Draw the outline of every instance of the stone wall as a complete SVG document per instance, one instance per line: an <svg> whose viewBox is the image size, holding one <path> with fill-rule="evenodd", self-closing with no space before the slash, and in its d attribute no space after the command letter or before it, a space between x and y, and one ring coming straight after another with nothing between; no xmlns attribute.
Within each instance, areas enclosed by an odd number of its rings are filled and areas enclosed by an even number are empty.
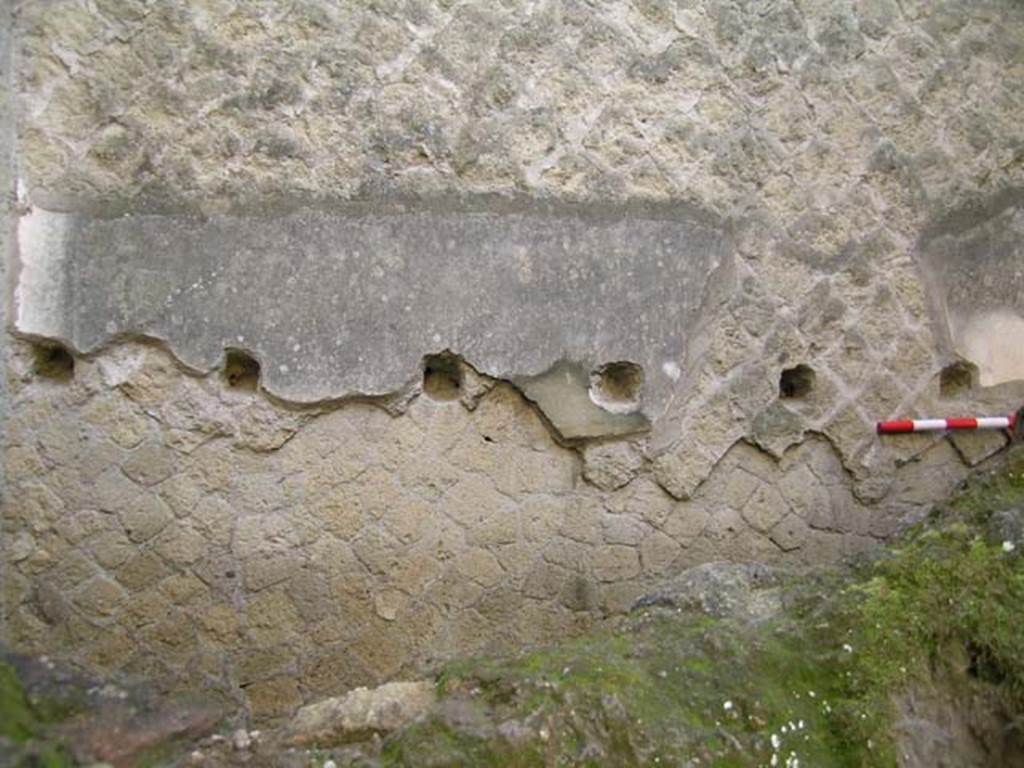
<svg viewBox="0 0 1024 768"><path fill-rule="evenodd" d="M12 26L11 6L5 5L0 8L0 274L4 288L0 298L0 307L7 318L9 265L14 261L14 251L16 216L16 200L15 189L16 179L14 146L15 138L15 118L17 110L15 101L14 44L11 33ZM0 639L5 625L6 599L3 590L7 568L6 548L5 544L8 526L0 525L0 581L0 631ZM7 412L6 381L5 375L0 381L0 441L3 440ZM0 356L6 361L8 336L5 322L4 332L0 334ZM5 473L0 466L0 499L6 502Z"/></svg>
<svg viewBox="0 0 1024 768"><path fill-rule="evenodd" d="M18 186L17 249L12 266L3 528L4 636L9 643L192 687L203 682L262 719L287 715L303 700L418 670L452 654L498 652L577 631L690 565L719 559L822 563L874 546L1006 444L1002 434L876 438L873 421L899 415L1007 414L1024 396L1018 358L1007 358L990 318L1012 331L1024 318L1018 245L1024 172L1024 10L1015 2L537 2L150 2L62 0L15 3Z"/></svg>

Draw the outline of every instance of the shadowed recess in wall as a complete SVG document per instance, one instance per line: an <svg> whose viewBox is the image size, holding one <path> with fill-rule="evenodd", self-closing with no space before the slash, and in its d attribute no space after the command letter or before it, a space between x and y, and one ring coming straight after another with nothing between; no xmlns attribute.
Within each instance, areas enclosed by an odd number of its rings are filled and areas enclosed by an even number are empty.
<svg viewBox="0 0 1024 768"><path fill-rule="evenodd" d="M584 428L586 434L618 434L646 427L691 380L700 356L686 344L713 323L733 281L731 235L723 222L707 213L676 204L574 205L521 200L478 198L283 210L276 216L102 215L34 210L19 221L20 274L17 289L17 330L40 337L60 339L76 352L90 352L128 334L162 340L183 364L203 372L219 367L227 350L245 349L259 368L227 362L242 383L294 403L312 403L358 395L385 395L420 386L438 400L452 395L452 381L440 357L423 367L422 356L431 349L454 349L483 374L523 384L571 359L580 375L570 378L576 402L604 415ZM578 436L575 423L541 397L532 397L564 437Z"/></svg>
<svg viewBox="0 0 1024 768"><path fill-rule="evenodd" d="M933 316L938 334L950 354L964 359L975 368L965 372L959 368L947 369L942 382L943 395L949 396L973 385L992 386L1024 378L1024 268L1024 190L1008 190L981 205L968 206L952 213L927 230L919 245L919 259L930 290Z"/></svg>

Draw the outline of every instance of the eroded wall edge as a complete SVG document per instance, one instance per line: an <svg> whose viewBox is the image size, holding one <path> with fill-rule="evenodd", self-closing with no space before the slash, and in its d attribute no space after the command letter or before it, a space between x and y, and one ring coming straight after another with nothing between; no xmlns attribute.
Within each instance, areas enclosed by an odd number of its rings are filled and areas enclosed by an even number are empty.
<svg viewBox="0 0 1024 768"><path fill-rule="evenodd" d="M11 3L0 3L0 316L3 320L4 329L0 334L0 360L6 360L7 353L6 340L8 293L8 266L11 262L16 216L15 129L15 111L13 61L13 23ZM0 444L4 441L7 406L6 387L6 376L0 376ZM0 601L0 642L6 638L6 601ZM3 468L0 468L0 499L6 496ZM0 559L0 594L4 588L4 561ZM0 551L4 545L5 529L0 525Z"/></svg>

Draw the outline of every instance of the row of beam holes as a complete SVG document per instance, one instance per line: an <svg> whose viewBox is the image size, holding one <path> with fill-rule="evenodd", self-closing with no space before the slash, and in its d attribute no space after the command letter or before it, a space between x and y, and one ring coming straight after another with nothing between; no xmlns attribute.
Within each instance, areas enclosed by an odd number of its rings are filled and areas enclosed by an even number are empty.
<svg viewBox="0 0 1024 768"><path fill-rule="evenodd" d="M643 379L642 369L633 363L617 362L600 367L592 374L591 385L606 402L628 405L638 402ZM458 358L449 352L424 357L422 391L434 400L447 401L458 399L462 394L463 378L462 367Z"/></svg>
<svg viewBox="0 0 1024 768"><path fill-rule="evenodd" d="M631 363L609 363L593 372L591 385L606 402L624 404L637 403L643 379L642 368ZM426 356L423 366L423 391L432 399L446 401L459 399L462 388L462 371L458 358L449 353ZM65 384L74 378L75 358L62 344L40 342L33 347L33 372L38 377ZM254 392L259 386L260 364L253 356L239 350L227 350L223 375L230 388ZM967 361L957 361L943 368L939 378L940 396L956 397L975 388L978 380L978 367ZM807 397L814 389L816 374L810 366L801 364L782 371L779 383L779 396L784 399L799 399Z"/></svg>
<svg viewBox="0 0 1024 768"><path fill-rule="evenodd" d="M447 401L459 399L462 389L462 371L458 358L448 352L424 357L422 390L434 400ZM250 355L239 350L227 350L223 370L223 376L228 386L233 389L252 391L257 390L260 374L260 363Z"/></svg>
<svg viewBox="0 0 1024 768"><path fill-rule="evenodd" d="M642 368L629 362L610 363L595 370L591 384L606 401L618 403L631 403L638 399L643 379ZM455 400L461 395L462 372L458 357L449 353L426 356L423 365L423 391L435 400ZM55 343L35 344L33 351L33 372L39 377L63 382L73 379L75 363L74 357L63 345ZM254 391L258 386L260 375L260 364L253 356L239 350L227 350L223 374L228 386L236 389ZM945 397L957 396L975 387L978 379L978 367L968 361L956 361L940 371L940 394ZM779 396L785 399L797 399L805 397L813 391L816 377L814 370L808 365L802 364L782 371L779 383Z"/></svg>
<svg viewBox="0 0 1024 768"><path fill-rule="evenodd" d="M628 404L637 402L643 379L642 368L631 363L621 362L608 364L597 369L592 376L591 386L600 393L602 399L611 403ZM426 356L423 365L423 391L434 400L445 401L459 399L462 389L462 371L458 358L450 353ZM260 368L259 362L246 353L234 350L228 350L223 375L231 388L254 391L258 387ZM37 345L35 367L37 374L46 378L65 381L73 377L74 359L64 347L59 345ZM978 367L967 361L958 361L943 368L940 374L940 394L944 397L955 397L975 387L978 379ZM814 369L804 363L782 371L779 383L779 396L784 399L801 399L809 396L815 387L816 375Z"/></svg>
<svg viewBox="0 0 1024 768"><path fill-rule="evenodd" d="M606 401L617 403L631 403L638 399L643 377L641 368L631 363L607 363L592 374L592 385ZM423 366L423 391L434 400L455 400L461 395L462 373L458 359L449 353L426 356ZM33 371L38 377L64 382L73 379L75 362L73 356L62 344L36 344L33 351ZM253 356L238 350L227 350L223 374L229 387L242 390L256 391L260 376L260 364ZM940 374L940 394L946 397L959 395L975 386L978 375L978 367L967 361L958 361L943 368ZM816 374L810 366L801 364L782 371L779 384L779 396L785 399L805 398L814 388Z"/></svg>
<svg viewBox="0 0 1024 768"><path fill-rule="evenodd" d="M956 397L969 391L977 386L979 375L978 367L970 362L961 360L948 365L941 370L939 378L940 396L945 397ZM782 371L779 384L779 396L784 399L798 399L806 397L813 391L816 377L814 370L809 366L802 364Z"/></svg>

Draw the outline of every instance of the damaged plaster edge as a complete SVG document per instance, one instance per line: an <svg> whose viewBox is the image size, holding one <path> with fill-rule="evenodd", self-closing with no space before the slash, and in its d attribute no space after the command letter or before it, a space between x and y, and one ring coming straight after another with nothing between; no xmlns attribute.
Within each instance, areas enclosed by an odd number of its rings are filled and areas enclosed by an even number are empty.
<svg viewBox="0 0 1024 768"><path fill-rule="evenodd" d="M12 287L10 280L16 245L16 217L18 206L18 188L16 152L16 126L14 62L13 3L0 1L0 286L4 287L0 295L0 313L3 317L5 329L11 327ZM7 373L0 377L0 444L5 444L8 406ZM7 640L7 620L8 600L0 600L0 643ZM6 333L0 333L0 357L6 369L8 357L8 339ZM0 466L0 499L6 499L7 492L5 467ZM5 570L6 558L0 558L0 594L6 594ZM0 550L6 551L6 527L0 527Z"/></svg>
<svg viewBox="0 0 1024 768"><path fill-rule="evenodd" d="M590 442L625 440L643 435L649 431L651 424L643 414L631 413L619 428L590 435L567 434L551 417L542 403L528 393L521 377L509 375L492 375L478 368L461 354L446 350L424 354L414 372L400 385L389 391L380 393L355 392L312 400L299 400L283 396L266 386L261 378L253 394L264 398L274 407L289 412L316 415L360 404L379 408L393 417L403 416L415 400L422 397L436 402L440 399L428 393L424 384L424 366L429 359L441 355L450 355L464 371L467 384L463 392L451 399L470 411L475 410L480 400L496 386L503 384L513 389L536 414L556 444L566 449L575 450ZM62 347L78 358L97 363L101 368L105 384L114 389L126 383L142 361L137 356L118 360L119 353L133 345L154 349L166 357L175 368L185 375L197 379L207 379L224 374L229 351L239 351L238 347L226 347L218 361L213 367L200 367L183 360L168 341L159 337L138 333L120 333L87 350L80 350L62 337L14 330L12 337L27 345L50 345ZM567 362L560 359L539 376L560 370Z"/></svg>
<svg viewBox="0 0 1024 768"><path fill-rule="evenodd" d="M574 217L588 220L621 221L640 219L663 221L684 221L733 234L734 224L728 217L687 200L667 200L633 197L611 200L607 198L538 196L520 192L484 192L453 190L420 194L400 192L352 197L305 196L297 193L276 194L250 201L231 201L209 200L189 204L141 199L92 199L72 197L30 184L31 197L35 207L53 213L104 219L140 216L193 218L201 221L213 218L283 218L304 212L363 217L428 214L437 215L489 214L526 215L545 217Z"/></svg>

